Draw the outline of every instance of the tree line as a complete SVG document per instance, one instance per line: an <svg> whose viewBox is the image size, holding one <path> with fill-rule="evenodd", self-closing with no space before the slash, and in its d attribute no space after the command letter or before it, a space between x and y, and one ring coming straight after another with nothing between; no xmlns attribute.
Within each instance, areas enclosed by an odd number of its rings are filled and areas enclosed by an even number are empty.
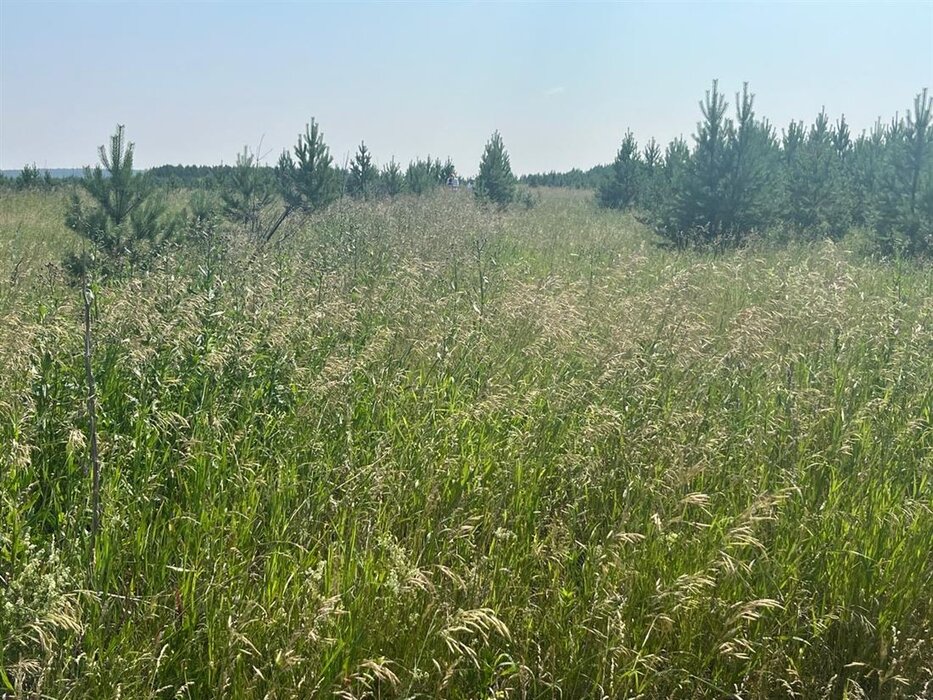
<svg viewBox="0 0 933 700"><path fill-rule="evenodd" d="M410 193L423 194L444 183L456 170L450 158L443 162L437 158L416 158L404 169L393 159L380 170L373 164L371 155L364 143L352 161L344 168L333 165L337 182L342 184L343 194L359 193L359 177L365 181L365 190L369 195ZM235 164L205 165L161 165L139 172L142 179L152 186L169 190L200 189L219 191L225 189L241 163L244 154L237 154ZM0 173L0 185L19 190L46 190L76 180L75 176L56 177L48 170L40 171L35 164L26 164L15 177L7 177ZM251 158L251 166L270 182L274 184L275 166L263 165L251 150L244 148L245 154Z"/></svg>
<svg viewBox="0 0 933 700"><path fill-rule="evenodd" d="M810 125L794 120L779 134L768 120L757 117L747 83L737 95L731 117L727 101L715 80L700 105L702 116L690 145L678 138L663 148L653 138L641 149L630 130L625 134L614 161L597 186L596 200L602 207L634 211L636 216L674 246L737 245L752 235L783 229L800 236L839 239L855 228L867 229L880 252L887 255L933 255L933 130L930 123L933 100L924 88L904 117L896 117L854 137L843 115L833 123L822 110Z"/></svg>
<svg viewBox="0 0 933 700"><path fill-rule="evenodd" d="M5 177L7 176L0 172L0 186L7 185L16 190L31 190L35 189L50 190L55 187L56 182L50 171L46 169L40 174L39 167L34 163L24 165L20 172L13 178Z"/></svg>
<svg viewBox="0 0 933 700"><path fill-rule="evenodd" d="M144 262L165 243L186 235L198 235L221 219L247 234L259 248L269 242L288 220L322 210L342 196L361 199L426 194L457 176L453 161L428 158L413 160L404 172L394 159L378 169L367 146L362 142L347 169L336 168L319 124L312 118L291 149L283 150L274 167L263 167L255 154L245 147L233 166L214 168L195 166L181 170L194 190L184 211L171 210L166 203L164 177L174 177L180 171L169 165L143 174L133 168L135 145L127 140L124 126L118 125L108 144L99 147L99 164L85 169L79 188L72 192L64 222L89 244L65 260L65 269L77 278L86 278L90 271L103 276ZM516 182L501 135L496 131L486 144L472 189L475 197L491 205L505 208L516 196Z"/></svg>
<svg viewBox="0 0 933 700"><path fill-rule="evenodd" d="M597 165L585 171L577 168L564 172L551 171L544 173L525 174L519 177L519 183L533 187L560 187L576 189L597 189L607 177L611 169L611 165Z"/></svg>
<svg viewBox="0 0 933 700"><path fill-rule="evenodd" d="M375 165L372 155L364 141L346 167L331 164L342 195L391 196L402 193L423 194L440 185L457 172L452 160L448 158L444 161L430 156L416 158L404 169L392 158L382 169ZM254 151L244 147L244 152L237 155L234 164L209 166L195 165L161 165L145 171L144 176L151 184L172 189L186 189L201 188L218 191L226 189L237 170L241 168L245 158L249 158L249 166L274 188L276 167L262 164Z"/></svg>

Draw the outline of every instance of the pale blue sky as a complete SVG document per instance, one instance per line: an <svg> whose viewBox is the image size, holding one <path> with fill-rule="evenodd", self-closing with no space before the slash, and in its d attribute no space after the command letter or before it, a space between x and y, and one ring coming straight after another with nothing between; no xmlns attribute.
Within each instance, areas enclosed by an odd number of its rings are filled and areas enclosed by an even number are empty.
<svg viewBox="0 0 933 700"><path fill-rule="evenodd" d="M12 169L34 161L41 167L72 167L94 162L96 149L119 121L137 145L137 164L230 162L243 145L262 143L271 161L315 115L338 163L364 138L381 164L393 155L404 163L418 154L451 155L461 173L474 173L485 141L494 128L501 130L517 173L587 166L610 161L627 126L642 141L653 135L663 141L691 133L699 115L697 103L714 76L731 96L748 79L760 112L781 127L792 118L812 119L823 104L834 119L843 111L855 131L905 110L921 87L933 87L933 3L691 3L687 4L431 3L52 2L0 0L0 168Z"/></svg>

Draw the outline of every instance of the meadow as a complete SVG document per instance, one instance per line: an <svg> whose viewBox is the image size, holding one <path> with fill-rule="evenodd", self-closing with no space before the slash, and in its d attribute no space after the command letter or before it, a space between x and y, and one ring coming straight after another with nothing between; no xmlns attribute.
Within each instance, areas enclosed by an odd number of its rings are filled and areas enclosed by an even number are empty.
<svg viewBox="0 0 933 700"><path fill-rule="evenodd" d="M79 240L63 223L63 193L0 192L0 692L16 698L917 698L933 693L933 271L928 262L880 260L853 250L858 241L755 242L724 252L666 249L631 214L597 207L591 192L544 190L535 208L498 211L459 193L356 202L345 199L288 227L261 255L223 226L207 227L189 245L167 248L146 271L98 285L93 308L93 356L102 469L102 521L93 551L81 292L64 278L57 263Z"/></svg>

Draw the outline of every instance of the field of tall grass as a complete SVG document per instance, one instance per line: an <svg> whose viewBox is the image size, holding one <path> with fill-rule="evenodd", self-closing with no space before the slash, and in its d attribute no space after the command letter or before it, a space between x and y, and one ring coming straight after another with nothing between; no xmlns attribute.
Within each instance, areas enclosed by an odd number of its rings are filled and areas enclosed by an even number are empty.
<svg viewBox="0 0 933 700"><path fill-rule="evenodd" d="M723 254L665 250L629 216L597 209L590 194L553 191L531 211L492 212L457 194L333 205L257 257L239 238L218 231L163 256L149 270L97 288L92 329L102 467L102 524L92 553L81 293L64 281L54 265L77 242L63 226L63 194L2 194L0 218L0 694L32 698L914 698L933 693L933 272L929 264L873 261L834 243L755 245Z"/></svg>

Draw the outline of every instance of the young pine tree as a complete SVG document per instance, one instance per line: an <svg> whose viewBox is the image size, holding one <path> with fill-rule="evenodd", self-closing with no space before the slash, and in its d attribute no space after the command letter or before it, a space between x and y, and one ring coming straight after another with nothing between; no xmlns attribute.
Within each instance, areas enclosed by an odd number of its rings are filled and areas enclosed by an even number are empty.
<svg viewBox="0 0 933 700"><path fill-rule="evenodd" d="M670 241L678 245L684 244L677 233L680 229L680 198L685 189L685 183L690 163L690 151L683 138L677 138L670 142L666 148L654 179L655 191L644 198L643 206L644 222Z"/></svg>
<svg viewBox="0 0 933 700"><path fill-rule="evenodd" d="M637 202L639 195L642 176L642 165L636 141L630 129L626 133L613 164L609 175L599 188L597 192L597 201L600 206L604 207L624 210L632 208Z"/></svg>
<svg viewBox="0 0 933 700"><path fill-rule="evenodd" d="M825 111L821 111L805 136L798 142L791 142L792 151L788 152L788 139L786 133L784 159L786 163L783 186L785 197L783 218L801 234L813 238L827 237L838 240L851 226L854 204L851 198L841 156L834 141L834 134ZM799 136L795 127L794 138Z"/></svg>
<svg viewBox="0 0 933 700"><path fill-rule="evenodd" d="M729 125L725 116L728 105L723 95L718 92L718 81L714 80L711 91L707 91L705 100L700 106L704 121L699 123L695 138L696 144L685 194L682 221L686 229L703 230L706 240L712 240L722 234L722 211L728 170L727 151Z"/></svg>
<svg viewBox="0 0 933 700"><path fill-rule="evenodd" d="M663 161L663 155L660 146L654 137L652 137L645 146L644 153L644 163L649 169L653 169L662 165Z"/></svg>
<svg viewBox="0 0 933 700"><path fill-rule="evenodd" d="M854 222L859 225L871 227L875 226L877 215L881 182L886 165L885 152L885 130L879 119L870 133L862 133L854 142L849 160L852 182L854 207L853 216Z"/></svg>
<svg viewBox="0 0 933 700"><path fill-rule="evenodd" d="M73 194L66 216L66 224L89 242L102 257L101 264L103 273L114 272L122 262L140 262L173 234L177 226L166 214L164 202L148 190L141 176L133 171L134 144L125 140L124 126L118 125L108 147L99 146L100 164L93 169L86 167L80 185L91 201L89 207L77 193ZM79 274L86 271L92 259L90 255L83 254L66 259L66 266L74 273Z"/></svg>
<svg viewBox="0 0 933 700"><path fill-rule="evenodd" d="M643 163L639 197L639 208L649 213L657 210L660 202L665 195L665 190L663 172L664 157L661 148L653 136L646 145L643 154Z"/></svg>
<svg viewBox="0 0 933 700"><path fill-rule="evenodd" d="M931 122L933 99L928 97L929 92L925 89L915 97L913 112L909 111L905 123L892 124L889 134L889 164L881 191L881 201L877 229L877 243L884 254L933 255L933 126Z"/></svg>
<svg viewBox="0 0 933 700"><path fill-rule="evenodd" d="M237 155L236 164L224 178L221 193L222 210L225 217L234 224L241 226L255 239L259 240L266 229L270 210L275 198L273 183L268 173L259 167L258 159L245 146L243 152Z"/></svg>
<svg viewBox="0 0 933 700"><path fill-rule="evenodd" d="M670 142L665 151L662 170L665 183L668 188L673 188L681 183L689 168L691 154L687 145L683 138L679 137Z"/></svg>
<svg viewBox="0 0 933 700"><path fill-rule="evenodd" d="M452 178L456 173L456 169L451 158L448 157L439 170L439 181L442 185L447 183L448 179Z"/></svg>
<svg viewBox="0 0 933 700"><path fill-rule="evenodd" d="M386 195L390 197L396 196L402 192L404 185L404 179L401 170L394 157L383 168L380 177L381 191Z"/></svg>
<svg viewBox="0 0 933 700"><path fill-rule="evenodd" d="M475 182L474 189L476 196L481 199L505 207L515 198L515 178L511 170L509 157L500 134L497 130L487 143L482 156L478 175Z"/></svg>
<svg viewBox="0 0 933 700"><path fill-rule="evenodd" d="M440 184L442 180L442 174L443 166L439 158L432 160L430 156L428 158L428 172L436 184Z"/></svg>
<svg viewBox="0 0 933 700"><path fill-rule="evenodd" d="M735 243L754 231L761 231L773 223L778 212L774 204L776 196L776 171L779 166L779 155L773 130L767 122L756 120L754 110L754 95L748 92L747 82L741 94L736 94L736 121L728 125L727 169L725 197L721 207L721 233Z"/></svg>
<svg viewBox="0 0 933 700"><path fill-rule="evenodd" d="M832 132L831 139L835 150L839 157L845 159L851 148L852 144L851 137L848 125L843 114L837 122Z"/></svg>
<svg viewBox="0 0 933 700"><path fill-rule="evenodd" d="M372 155L362 141L350 166L348 185L348 193L355 198L365 198L371 196L374 192L378 173L372 161Z"/></svg>
<svg viewBox="0 0 933 700"><path fill-rule="evenodd" d="M263 235L262 243L270 240L282 223L294 212L308 213L325 208L340 196L340 184L338 172L334 167L331 155L323 139L323 135L316 121L313 118L303 134L299 134L298 140L293 149L294 157L287 150L282 153L275 169L275 175L279 191L284 202L283 211Z"/></svg>
<svg viewBox="0 0 933 700"><path fill-rule="evenodd" d="M36 188L40 181L39 171L35 163L24 165L15 182L17 190L26 190Z"/></svg>
<svg viewBox="0 0 933 700"><path fill-rule="evenodd" d="M410 162L405 175L405 184L407 191L413 194L420 195L427 193L437 185L437 178L433 171L433 165L430 156L426 161L419 158L414 161Z"/></svg>
<svg viewBox="0 0 933 700"><path fill-rule="evenodd" d="M787 128L782 135L782 151L785 167L793 163L798 156L801 148L806 140L806 130L802 121L791 121Z"/></svg>
<svg viewBox="0 0 933 700"><path fill-rule="evenodd" d="M694 243L708 243L720 238L723 232L723 208L727 195L729 171L729 137L730 125L725 116L728 104L718 89L718 81L713 80L712 90L706 92L705 100L699 103L704 120L699 123L694 137L695 147L689 158L672 179L670 201L655 218L658 233L678 247Z"/></svg>
<svg viewBox="0 0 933 700"><path fill-rule="evenodd" d="M775 220L778 189L775 174L779 164L779 152L773 130L767 122L756 119L754 109L754 95L749 93L747 83L736 97L735 121L726 117L727 103L715 80L700 106L703 117L694 136L695 148L690 154L682 142L672 144L667 153L665 168L667 194L656 204L653 219L660 234L676 245L701 244L737 244L754 231L764 229Z"/></svg>

